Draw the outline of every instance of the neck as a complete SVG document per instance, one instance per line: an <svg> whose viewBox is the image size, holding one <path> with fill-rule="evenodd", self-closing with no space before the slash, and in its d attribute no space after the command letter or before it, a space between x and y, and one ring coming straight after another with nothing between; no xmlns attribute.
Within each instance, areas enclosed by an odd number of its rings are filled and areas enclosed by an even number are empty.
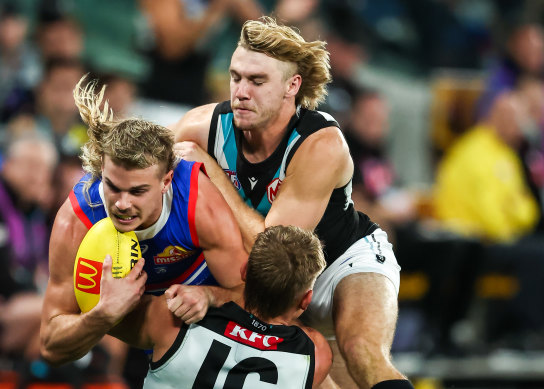
<svg viewBox="0 0 544 389"><path fill-rule="evenodd" d="M263 128L252 130L243 131L243 142L242 146L244 155L249 162L256 163L263 161L267 158L274 152L281 142L287 130L287 127L292 117L295 113L296 109L295 105L285 105L279 112L277 116L269 121Z"/></svg>
<svg viewBox="0 0 544 389"><path fill-rule="evenodd" d="M269 324L276 325L296 325L296 320L300 315L303 311L295 308L291 308L282 314L274 317L264 317L260 316L258 312L251 311L249 312L259 318L263 321Z"/></svg>

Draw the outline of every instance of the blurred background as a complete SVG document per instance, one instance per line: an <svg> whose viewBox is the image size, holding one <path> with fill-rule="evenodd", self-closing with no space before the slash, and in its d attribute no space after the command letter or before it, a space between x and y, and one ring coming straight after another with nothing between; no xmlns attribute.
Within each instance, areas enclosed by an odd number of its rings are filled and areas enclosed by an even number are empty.
<svg viewBox="0 0 544 389"><path fill-rule="evenodd" d="M0 388L139 388L147 366L137 352L108 337L82 360L53 370L39 358L38 337L41 303L48 275L47 263L48 237L57 210L83 172L77 154L87 135L73 102L72 91L79 78L87 72L107 86L106 96L117 117L141 117L165 125L175 122L189 109L200 104L228 99L228 67L243 21L267 14L298 28L306 40L324 39L330 52L333 78L326 104L319 108L332 114L338 120L349 144L355 164L353 202L388 232L402 268L398 328L392 351L396 366L411 378L417 389L466 388L544 388L544 228L542 208L544 185L544 0L5 0L0 0Z"/></svg>

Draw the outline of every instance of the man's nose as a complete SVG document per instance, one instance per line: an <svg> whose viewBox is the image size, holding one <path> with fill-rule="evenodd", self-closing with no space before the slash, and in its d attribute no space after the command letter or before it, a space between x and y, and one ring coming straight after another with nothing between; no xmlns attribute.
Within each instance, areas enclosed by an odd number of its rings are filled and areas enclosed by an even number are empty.
<svg viewBox="0 0 544 389"><path fill-rule="evenodd" d="M242 80L238 83L236 91L236 97L241 100L244 100L249 98L249 83L246 81Z"/></svg>
<svg viewBox="0 0 544 389"><path fill-rule="evenodd" d="M124 211L130 208L131 206L131 202L130 195L126 193L121 193L119 197L115 203L115 205L120 211Z"/></svg>

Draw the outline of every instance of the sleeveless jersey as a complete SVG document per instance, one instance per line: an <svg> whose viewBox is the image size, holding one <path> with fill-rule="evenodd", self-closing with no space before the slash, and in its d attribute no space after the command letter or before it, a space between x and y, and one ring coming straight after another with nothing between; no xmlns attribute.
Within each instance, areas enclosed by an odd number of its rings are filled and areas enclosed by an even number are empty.
<svg viewBox="0 0 544 389"><path fill-rule="evenodd" d="M258 319L231 301L219 308L210 308L204 319L199 322L188 326L183 325L176 339L171 347L160 360L150 363L150 369L144 382L144 389L183 388L204 389L261 389L270 388L293 389L308 389L312 388L315 365L314 344L301 328L295 326L271 325Z"/></svg>
<svg viewBox="0 0 544 389"><path fill-rule="evenodd" d="M180 160L175 168L172 182L168 191L163 196L163 206L161 214L156 223L146 229L135 231L140 244L142 255L145 259L144 269L148 275L146 288L146 292L150 293L159 294L173 284L185 284L196 285L201 284L218 285L208 269L201 249L195 227L195 211L198 189L198 174L202 168L202 164ZM95 180L86 192L85 183L90 180L90 175L86 175L75 185L69 196L72 207L75 213L88 229L94 224L109 215L104 203L103 185L101 180Z"/></svg>
<svg viewBox="0 0 544 389"><path fill-rule="evenodd" d="M241 151L242 133L234 126L232 109L228 100L217 105L212 116L208 142L208 153L213 156L228 176L246 203L264 216L268 213L284 178L289 163L298 148L307 137L323 128L334 126L338 128L338 124L329 113L299 108L290 121L285 135L277 149L264 161L257 163L249 163ZM324 243L324 250L327 263L331 263L356 241L373 232L378 227L366 215L355 210L351 198L352 182L351 180L344 186L333 190L323 217L315 228L315 232Z"/></svg>

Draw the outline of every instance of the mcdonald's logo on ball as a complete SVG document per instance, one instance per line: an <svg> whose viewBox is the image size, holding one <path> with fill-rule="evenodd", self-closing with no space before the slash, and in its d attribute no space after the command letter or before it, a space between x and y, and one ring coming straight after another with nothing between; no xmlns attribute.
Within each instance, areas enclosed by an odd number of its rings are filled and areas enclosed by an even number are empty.
<svg viewBox="0 0 544 389"><path fill-rule="evenodd" d="M100 298L100 285L104 258L108 253L112 258L112 274L114 278L121 278L126 276L141 256L141 252L137 237L133 231L124 233L118 231L108 216L93 225L86 234L79 247L74 266L74 290L77 302L82 312L88 312L97 304Z"/></svg>

